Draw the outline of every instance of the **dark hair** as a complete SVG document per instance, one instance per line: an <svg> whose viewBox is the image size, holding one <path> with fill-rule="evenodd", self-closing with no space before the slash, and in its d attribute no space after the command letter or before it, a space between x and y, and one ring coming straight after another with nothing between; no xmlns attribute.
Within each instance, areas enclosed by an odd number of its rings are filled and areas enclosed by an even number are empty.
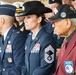
<svg viewBox="0 0 76 75"><path fill-rule="evenodd" d="M37 17L42 17L41 26L45 25L46 22L44 21L45 17L45 15L43 14L37 14L36 13Z"/></svg>
<svg viewBox="0 0 76 75"><path fill-rule="evenodd" d="M15 17L14 18L14 23L15 27L18 27L19 24Z"/></svg>

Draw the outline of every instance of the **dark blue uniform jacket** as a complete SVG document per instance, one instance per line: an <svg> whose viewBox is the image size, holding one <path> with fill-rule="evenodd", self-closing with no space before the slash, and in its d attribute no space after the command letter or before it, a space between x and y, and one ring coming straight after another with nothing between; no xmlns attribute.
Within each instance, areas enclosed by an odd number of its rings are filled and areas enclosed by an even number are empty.
<svg viewBox="0 0 76 75"><path fill-rule="evenodd" d="M17 30L16 30L14 26L12 26L8 33L6 38L4 42L4 44L2 44L2 41L0 37L0 75L21 75L21 68L24 64L23 60L24 62L24 54L25 56L24 51L24 47L25 49L24 45L26 37L21 33L23 32L21 32Z"/></svg>
<svg viewBox="0 0 76 75"><path fill-rule="evenodd" d="M25 48L25 54L26 52L25 57L25 66L23 68L22 72L23 74L21 75L50 75L48 74L52 75L54 73L55 69L55 55L56 49L55 42L52 36L46 32L45 32L43 28L38 32L38 33L35 39L33 41L32 38L32 33L30 33L27 40L26 39Z"/></svg>

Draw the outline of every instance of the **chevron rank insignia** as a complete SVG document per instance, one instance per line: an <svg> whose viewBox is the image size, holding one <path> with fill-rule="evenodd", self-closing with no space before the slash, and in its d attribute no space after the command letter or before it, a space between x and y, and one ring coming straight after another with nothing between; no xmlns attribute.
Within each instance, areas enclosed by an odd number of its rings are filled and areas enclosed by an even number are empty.
<svg viewBox="0 0 76 75"><path fill-rule="evenodd" d="M50 44L46 49L45 47L45 51L44 60L48 63L52 63L54 60L54 50L52 46Z"/></svg>

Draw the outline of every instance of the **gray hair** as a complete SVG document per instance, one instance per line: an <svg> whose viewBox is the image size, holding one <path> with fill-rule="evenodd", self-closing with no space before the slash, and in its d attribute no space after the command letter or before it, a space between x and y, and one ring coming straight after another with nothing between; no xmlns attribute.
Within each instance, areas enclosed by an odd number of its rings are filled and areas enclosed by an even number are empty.
<svg viewBox="0 0 76 75"><path fill-rule="evenodd" d="M76 18L71 18L73 19L70 19L72 23L72 24L76 26Z"/></svg>

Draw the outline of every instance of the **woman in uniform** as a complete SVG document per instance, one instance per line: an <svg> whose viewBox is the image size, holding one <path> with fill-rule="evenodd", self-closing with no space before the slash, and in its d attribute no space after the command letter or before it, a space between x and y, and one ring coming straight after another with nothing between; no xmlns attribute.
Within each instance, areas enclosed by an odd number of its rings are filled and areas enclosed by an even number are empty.
<svg viewBox="0 0 76 75"><path fill-rule="evenodd" d="M55 56L56 52L55 54L56 50L55 52L56 49L55 42L52 36L53 35L51 35L45 31L42 27L42 26L46 24L45 23L44 19L45 19L44 13L52 12L50 11L52 10L44 6L44 4L43 4L39 1L29 1L23 4L24 8L23 6L24 11L23 15L25 15L24 23L25 23L26 30L30 30L32 32L30 32L25 44L25 65L22 70L22 75L52 75L55 71L55 65L56 67L55 60Z"/></svg>

